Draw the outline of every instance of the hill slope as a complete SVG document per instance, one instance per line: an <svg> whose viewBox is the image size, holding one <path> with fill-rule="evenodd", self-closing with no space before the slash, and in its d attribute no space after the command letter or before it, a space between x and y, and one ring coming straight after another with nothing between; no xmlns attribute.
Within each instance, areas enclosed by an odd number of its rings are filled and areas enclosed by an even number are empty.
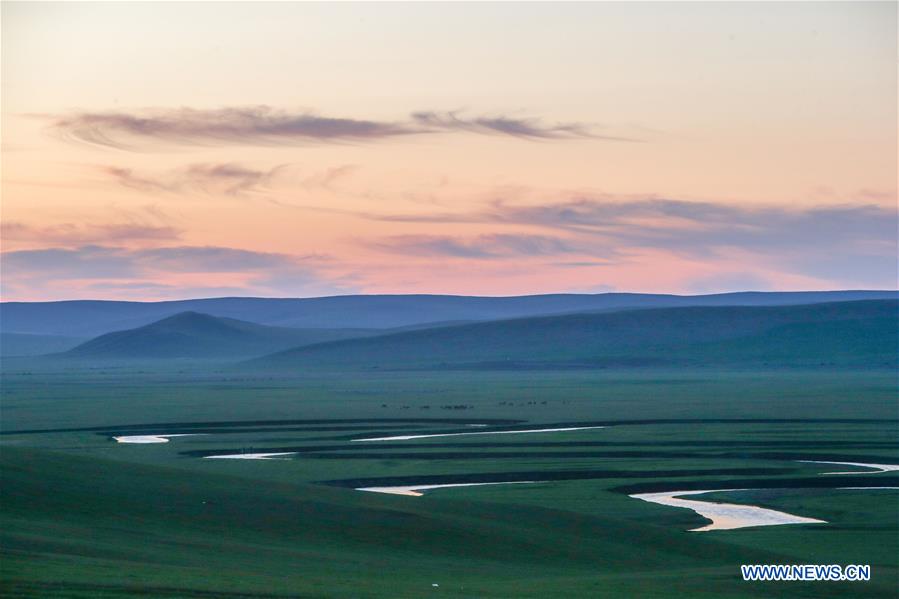
<svg viewBox="0 0 899 599"><path fill-rule="evenodd" d="M897 363L897 300L877 300L778 307L731 307L651 309L507 320L417 331L313 345L253 360L248 367L283 369L317 367L390 368L447 368L470 367L485 368L658 366L730 364L735 365L817 366L823 363L839 366L883 366Z"/></svg>
<svg viewBox="0 0 899 599"><path fill-rule="evenodd" d="M139 328L109 333L90 340L60 355L75 358L108 358L123 359L244 357L257 356L287 348L369 334L370 331L347 329L315 329L309 330L273 327L227 318L220 318L195 312L185 312Z"/></svg>
<svg viewBox="0 0 899 599"><path fill-rule="evenodd" d="M52 302L7 302L0 304L0 327L5 332L63 335L81 337L92 337L109 332L139 327L185 311L191 311L275 326L303 328L373 328L384 329L429 323L456 321L481 321L590 311L685 306L743 305L782 305L869 299L898 299L897 291L834 291L830 292L749 292L694 296L616 293L596 294L562 294L507 297L481 297L426 295L365 295L294 299L258 298L222 298L159 302L98 301L87 300Z"/></svg>

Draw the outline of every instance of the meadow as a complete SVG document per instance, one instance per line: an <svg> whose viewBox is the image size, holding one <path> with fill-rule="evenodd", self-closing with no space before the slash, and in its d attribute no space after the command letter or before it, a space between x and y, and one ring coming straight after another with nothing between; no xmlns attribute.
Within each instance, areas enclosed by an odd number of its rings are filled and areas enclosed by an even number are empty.
<svg viewBox="0 0 899 599"><path fill-rule="evenodd" d="M93 366L6 359L2 393L2 582L5 596L114 597L425 597L672 596L751 597L895 596L899 586L899 530L895 490L849 490L840 487L899 486L896 473L824 474L849 469L797 460L899 464L895 375L891 370L629 369L583 370L256 373L215 362L125 363ZM750 489L709 495L710 500L761 506L827 522L689 533L709 521L689 510L651 504L628 496L649 490ZM870 582L764 583L741 581L740 564L871 564ZM539 483L445 488L412 497L357 491L355 487L493 481L539 480ZM605 427L546 433L448 436L405 440L357 441L362 438L588 426ZM114 436L189 433L157 444L116 443ZM205 459L208 455L286 451L281 460Z"/></svg>

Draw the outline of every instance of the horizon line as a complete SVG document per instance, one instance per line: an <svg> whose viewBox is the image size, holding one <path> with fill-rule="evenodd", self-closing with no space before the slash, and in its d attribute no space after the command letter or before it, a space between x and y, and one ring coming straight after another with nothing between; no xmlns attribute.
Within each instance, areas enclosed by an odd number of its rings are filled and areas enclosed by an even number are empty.
<svg viewBox="0 0 899 599"><path fill-rule="evenodd" d="M39 304L83 302L132 303L172 303L194 301L235 300L318 300L344 298L379 297L434 297L484 299L510 299L557 296L613 296L617 295L679 297L687 298L753 294L824 294L851 293L892 293L899 294L899 288L895 289L839 289L817 290L749 290L688 294L651 292L608 291L595 293L579 292L557 292L511 295L475 295L428 293L376 293L340 294L320 296L228 296L188 297L177 299L152 300L126 299L81 298L57 300L0 300L0 305L11 304Z"/></svg>

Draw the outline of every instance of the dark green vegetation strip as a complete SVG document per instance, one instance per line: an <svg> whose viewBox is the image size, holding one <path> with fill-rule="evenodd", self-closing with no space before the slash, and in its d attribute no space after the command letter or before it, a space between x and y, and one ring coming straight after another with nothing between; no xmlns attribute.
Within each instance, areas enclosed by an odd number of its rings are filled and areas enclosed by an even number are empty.
<svg viewBox="0 0 899 599"><path fill-rule="evenodd" d="M355 459L378 460L448 460L545 458L559 459L582 458L613 458L696 459L769 460L812 461L816 460L838 462L846 462L850 459L846 455L823 454L738 453L663 452L645 451L614 451L580 452L562 451L554 452L526 451L512 452L505 451L487 452L361 452L351 453L347 452L319 453L297 451L302 459L321 459L342 460ZM890 464L893 456L871 456L853 455L851 460L866 463ZM285 448L255 448L251 453L279 453L293 451ZM233 455L232 451L206 455ZM865 469L858 472L864 473Z"/></svg>
<svg viewBox="0 0 899 599"><path fill-rule="evenodd" d="M632 426L643 426L665 424L679 424L683 425L698 424L816 424L883 424L884 420L878 419L765 419L753 418L755 419L654 419L632 420L600 420L552 422L525 425L521 424L514 426L495 426L485 429L458 429L434 431L434 434L448 434L482 432L523 431L530 429L565 428L595 427ZM357 434L344 436L320 437L311 440L360 440L368 438L372 435ZM894 421L899 425L899 420Z"/></svg>
<svg viewBox="0 0 899 599"><path fill-rule="evenodd" d="M80 583L43 583L15 580L0 581L0 593L6 598L29 597L45 597L79 599L99 599L125 597L163 597L211 599L286 599L314 597L316 595L276 594L249 592L232 592L224 590L208 591L175 587L145 586L138 584L109 585Z"/></svg>
<svg viewBox="0 0 899 599"><path fill-rule="evenodd" d="M165 422L68 428L9 430L0 431L0 435L54 433L71 432L151 430L163 431L156 434L164 434L165 432L206 427L213 427L223 429L229 427L306 425L327 424L380 423L414 423L457 424L476 423L509 424L523 422L519 420L497 419L456 419L412 418L369 418L365 419L327 419L305 420L256 420L234 421L178 422Z"/></svg>
<svg viewBox="0 0 899 599"><path fill-rule="evenodd" d="M401 477L381 477L319 481L324 485L355 488L361 487L406 486L414 484L430 485L443 484L525 481L552 481L598 479L643 478L705 477L738 475L753 476L766 476L792 473L794 469L776 468L733 468L729 469L663 470L642 471L634 470L578 470L491 472L472 474L432 475L413 475Z"/></svg>
<svg viewBox="0 0 899 599"><path fill-rule="evenodd" d="M724 479L715 481L716 488L749 490L760 489L839 489L849 487L888 487L899 486L899 476L886 474L870 475L861 474L849 476L844 475L829 477L808 477L765 479L752 478L740 479ZM627 494L688 490L699 490L708 488L708 481L680 481L674 482L662 481L660 482L638 483L609 489L616 492Z"/></svg>
<svg viewBox="0 0 899 599"><path fill-rule="evenodd" d="M382 418L378 419L331 419L309 420L267 420L155 423L69 428L10 430L0 431L0 435L55 433L66 432L82 432L135 431L153 430L160 434L187 429L212 428L223 429L233 427L267 426L272 427L295 425L370 423L460 424L492 424L490 431L513 430L526 430L519 427L500 425L512 425L524 423L524 420L480 418L456 419L434 418ZM818 424L835 423L851 424L862 423L883 423L886 419L855 418L684 418L679 419L600 420L553 422L540 424L539 428L670 424L734 424L747 423L770 424L810 423ZM475 432L470 429L460 430L450 432ZM899 423L899 419L888 419L885 421Z"/></svg>
<svg viewBox="0 0 899 599"><path fill-rule="evenodd" d="M888 464L894 463L896 458L891 455L852 454L851 458L844 454L764 452L753 451L723 452L638 450L620 451L504 451L479 452L471 450L486 447L498 449L523 448L537 449L548 445L537 443L532 445L523 443L464 444L429 444L413 448L407 443L380 444L375 445L357 446L347 445L303 445L255 447L252 453L280 453L291 452L302 454L302 458L339 459L462 459L538 457L567 458L579 457L647 458L705 458L746 460L751 459L802 461L807 460ZM235 449L194 450L180 451L180 455L192 457L204 457L233 454ZM589 442L573 442L548 446L565 448L591 446ZM875 444L881 448L899 449L896 444ZM454 447L457 451L432 451L433 448ZM384 452L384 449L402 449L407 451ZM733 448L732 444L726 446Z"/></svg>
<svg viewBox="0 0 899 599"><path fill-rule="evenodd" d="M283 432L328 432L351 431L369 431L369 433L379 431L402 432L412 431L420 432L423 425L359 425L325 426L285 427L255 427L239 428L187 427L178 429L178 433L207 434L237 434ZM171 431L163 430L161 433L159 428L147 428L145 429L111 429L98 432L96 434L104 437L138 435L165 435Z"/></svg>

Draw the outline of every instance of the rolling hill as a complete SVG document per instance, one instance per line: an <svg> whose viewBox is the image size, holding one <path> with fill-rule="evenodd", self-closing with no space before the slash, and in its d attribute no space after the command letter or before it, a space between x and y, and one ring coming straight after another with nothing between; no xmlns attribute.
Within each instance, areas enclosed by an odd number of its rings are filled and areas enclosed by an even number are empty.
<svg viewBox="0 0 899 599"><path fill-rule="evenodd" d="M4 332L70 336L88 338L110 332L139 327L187 311L275 326L299 328L365 328L384 329L456 321L482 321L548 315L640 308L737 305L753 306L802 304L869 299L898 299L897 291L832 291L828 292L748 292L692 296L623 293L538 295L513 297L480 297L433 295L359 295L296 299L260 298L222 298L156 302L100 301L86 300L51 302L0 302L0 328Z"/></svg>
<svg viewBox="0 0 899 599"><path fill-rule="evenodd" d="M273 327L227 318L221 318L195 312L184 312L139 328L108 333L88 341L60 355L69 358L118 359L209 358L257 356L292 347L371 334L371 331L351 329L313 329L309 330Z"/></svg>
<svg viewBox="0 0 899 599"><path fill-rule="evenodd" d="M294 369L324 367L348 368L529 368L716 365L793 367L810 366L895 366L897 359L897 300L874 300L776 307L703 307L648 309L507 320L423 330L319 344L285 351L248 362L247 367L267 369Z"/></svg>

